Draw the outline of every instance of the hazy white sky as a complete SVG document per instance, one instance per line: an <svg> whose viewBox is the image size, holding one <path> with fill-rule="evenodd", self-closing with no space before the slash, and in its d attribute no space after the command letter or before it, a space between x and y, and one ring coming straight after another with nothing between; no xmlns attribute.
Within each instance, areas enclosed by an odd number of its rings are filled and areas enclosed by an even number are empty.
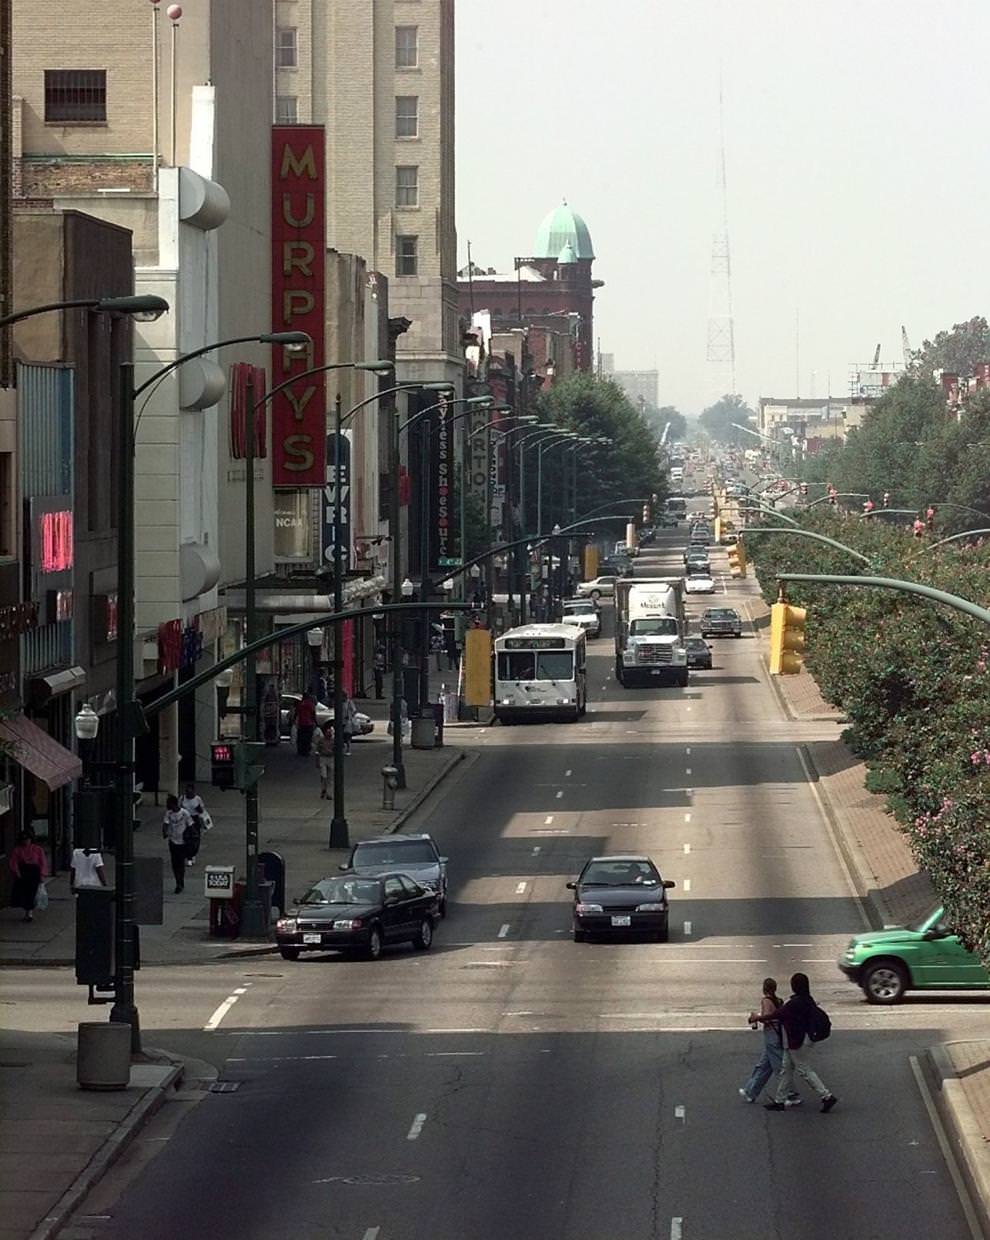
<svg viewBox="0 0 990 1240"><path fill-rule="evenodd" d="M620 369L659 368L661 401L695 414L714 396L706 362L712 234L721 220L717 188L719 71L723 80L738 391L752 402L762 395L793 395L797 384L795 319L800 312L800 394L847 394L849 364L870 360L879 341L884 359L901 359L901 323L913 343L974 314L990 314L990 2L983 0L569 0L457 0L457 218L460 267L470 239L474 261L503 270L530 249L541 217L564 196L589 224L597 258L596 333Z"/></svg>

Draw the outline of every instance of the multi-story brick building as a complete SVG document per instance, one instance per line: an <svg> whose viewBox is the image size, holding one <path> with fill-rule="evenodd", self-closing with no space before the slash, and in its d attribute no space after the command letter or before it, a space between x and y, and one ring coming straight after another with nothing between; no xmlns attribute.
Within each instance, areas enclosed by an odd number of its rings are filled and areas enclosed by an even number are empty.
<svg viewBox="0 0 990 1240"><path fill-rule="evenodd" d="M459 381L463 363L459 334L454 209L454 2L445 0L275 0L275 123L324 124L327 147L327 235L331 248L363 257L369 269L383 273L389 281L390 315L411 321L396 343L399 379Z"/></svg>
<svg viewBox="0 0 990 1240"><path fill-rule="evenodd" d="M547 215L538 228L532 256L515 258L513 272L501 273L472 264L458 274L461 316L470 321L478 311L490 310L493 329L501 330L513 327L539 326L556 333L566 326L570 357L548 358L559 372L571 369L590 371L593 367L593 313L594 291L604 283L592 277L594 254L590 233L584 219L565 202Z"/></svg>

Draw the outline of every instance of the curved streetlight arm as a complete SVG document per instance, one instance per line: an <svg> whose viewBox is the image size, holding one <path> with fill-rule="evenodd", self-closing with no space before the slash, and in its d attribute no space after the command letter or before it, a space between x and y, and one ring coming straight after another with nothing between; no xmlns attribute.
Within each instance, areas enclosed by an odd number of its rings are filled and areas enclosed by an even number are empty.
<svg viewBox="0 0 990 1240"><path fill-rule="evenodd" d="M777 510L755 502L751 502L744 505L740 505L740 510L744 512L756 510L765 515L769 515L786 522L793 526L797 527L800 523L795 519Z"/></svg>
<svg viewBox="0 0 990 1240"><path fill-rule="evenodd" d="M543 424L538 426L530 428L531 432L523 437L518 444L519 448L524 448L528 441L545 437L548 432L554 433L558 433L555 425Z"/></svg>
<svg viewBox="0 0 990 1240"><path fill-rule="evenodd" d="M803 537L831 546L848 554L859 560L868 567L873 568L873 562L861 553L843 543L812 531L774 527L751 527L740 532L739 536L743 537L747 534L768 534L772 533Z"/></svg>
<svg viewBox="0 0 990 1240"><path fill-rule="evenodd" d="M813 501L805 507L809 510L817 505L828 501L832 498L857 498L868 499L869 495L865 493L837 493L833 496L827 494Z"/></svg>
<svg viewBox="0 0 990 1240"><path fill-rule="evenodd" d="M990 611L966 599L920 583L882 577L859 577L793 573L777 573L777 580L781 582L792 581L845 586L856 586L895 590L918 595L932 601L944 604L980 620L986 624L990 624Z"/></svg>
<svg viewBox="0 0 990 1240"><path fill-rule="evenodd" d="M243 343L268 343L285 345L298 344L306 344L310 338L304 333L295 332L291 333L264 333L227 339L209 344L183 354L161 368L141 384L134 388L131 399L136 400L146 389L179 367L196 358L219 349Z"/></svg>
<svg viewBox="0 0 990 1240"><path fill-rule="evenodd" d="M122 296L120 297L75 299L45 304L14 312L0 318L0 329L28 318L45 313L75 309L91 309L103 312L155 318L169 311L169 304L163 299L153 295Z"/></svg>
<svg viewBox="0 0 990 1240"><path fill-rule="evenodd" d="M621 504L640 504L651 503L653 500L649 497L628 497L617 500L612 500L597 506L584 515L580 520L584 520L598 512L603 508Z"/></svg>
<svg viewBox="0 0 990 1240"><path fill-rule="evenodd" d="M883 508L881 509L875 509L858 514L858 518L861 519L887 514L908 515L917 515L918 509L894 508Z"/></svg>
<svg viewBox="0 0 990 1240"><path fill-rule="evenodd" d="M979 528L963 531L941 539L935 542L930 544L919 552L918 555L925 554L933 550L938 547L972 536L979 536L990 535L990 528Z"/></svg>
<svg viewBox="0 0 990 1240"><path fill-rule="evenodd" d="M490 408L489 404L481 403L489 400L485 397L462 397L442 400L430 406L418 411L398 426L398 433L401 433L428 414L444 406L467 404L469 408L451 417L451 423L465 416L473 410Z"/></svg>
<svg viewBox="0 0 990 1240"><path fill-rule="evenodd" d="M421 389L431 391L440 390L429 384L417 383L401 383L375 393L359 402L342 415L342 420L346 420L366 406L384 397L402 391Z"/></svg>
<svg viewBox="0 0 990 1240"><path fill-rule="evenodd" d="M491 548L461 565L451 569L442 579L444 581L451 580L492 557L522 546L527 546L534 549L553 539L566 535L578 528L585 525L615 521L631 521L635 517L628 514L614 514L589 520L576 522L547 534L535 536L526 536Z"/></svg>
<svg viewBox="0 0 990 1240"><path fill-rule="evenodd" d="M370 373L375 373L368 364L352 362L341 362L314 367L301 372L285 380L264 395L254 406L252 412L256 411L278 394L300 380L304 379L313 375L350 367L370 370Z"/></svg>

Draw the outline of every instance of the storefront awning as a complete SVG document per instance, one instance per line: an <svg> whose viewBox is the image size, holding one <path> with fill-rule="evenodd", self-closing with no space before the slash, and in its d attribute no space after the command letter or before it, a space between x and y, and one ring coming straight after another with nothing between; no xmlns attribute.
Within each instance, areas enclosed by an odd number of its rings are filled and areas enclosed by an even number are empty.
<svg viewBox="0 0 990 1240"><path fill-rule="evenodd" d="M21 714L5 720L0 720L0 739L11 745L15 762L43 781L53 791L81 775L82 763L76 755L58 743L38 726Z"/></svg>

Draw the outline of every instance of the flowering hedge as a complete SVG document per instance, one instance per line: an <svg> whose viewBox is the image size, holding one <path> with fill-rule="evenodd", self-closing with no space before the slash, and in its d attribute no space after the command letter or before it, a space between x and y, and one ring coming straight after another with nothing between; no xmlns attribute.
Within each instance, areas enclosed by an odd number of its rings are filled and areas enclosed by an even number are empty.
<svg viewBox="0 0 990 1240"><path fill-rule="evenodd" d="M990 627L960 612L905 593L865 588L789 583L787 600L808 608L806 662L825 698L843 710L849 722L843 738L868 766L867 786L886 795L888 809L900 822L919 866L929 875L955 929L990 968ZM990 547L927 551L930 539L917 539L897 528L829 513L805 513L803 527L828 534L871 558L872 571L840 552L802 538L755 534L746 540L766 600L775 600L778 571L874 575L917 581L990 607Z"/></svg>

